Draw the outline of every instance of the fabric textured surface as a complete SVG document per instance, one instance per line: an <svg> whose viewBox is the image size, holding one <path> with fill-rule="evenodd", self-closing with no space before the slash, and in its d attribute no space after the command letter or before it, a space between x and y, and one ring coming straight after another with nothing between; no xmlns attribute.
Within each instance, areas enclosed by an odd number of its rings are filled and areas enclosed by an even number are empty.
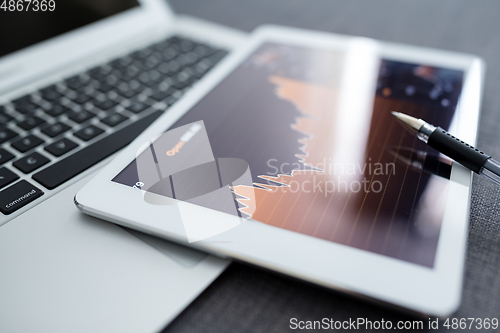
<svg viewBox="0 0 500 333"><path fill-rule="evenodd" d="M389 41L475 54L483 58L486 63L486 75L477 147L500 161L500 43L496 35L500 28L500 2L493 0L484 0L480 2L462 0L422 1L370 0L272 0L234 0L171 0L171 4L179 14L191 15L243 30L249 31L262 24L277 24L344 34L369 37ZM408 315L283 276L239 263L233 263L216 281L166 328L163 332L279 332L288 331L290 318L296 317L300 320L320 320L325 317L340 320L362 317L371 320L414 320ZM500 318L500 187L482 177L474 176L472 191L468 245L461 307L453 316L459 318ZM441 326L439 330L429 330L433 332L449 331Z"/></svg>

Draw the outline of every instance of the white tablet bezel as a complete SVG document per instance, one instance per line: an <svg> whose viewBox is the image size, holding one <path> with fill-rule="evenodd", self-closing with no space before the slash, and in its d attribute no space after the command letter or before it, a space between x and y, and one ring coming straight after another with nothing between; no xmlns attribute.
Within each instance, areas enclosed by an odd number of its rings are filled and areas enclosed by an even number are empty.
<svg viewBox="0 0 500 333"><path fill-rule="evenodd" d="M471 172L458 164L454 163L434 267L430 268L271 226L251 220L206 241L195 242L190 245L214 253L247 262L331 288L378 300L423 314L439 316L448 315L458 308L460 301L470 202ZM85 213L112 221L119 224L187 244L185 233L182 224L173 222L178 216L174 209L167 206L154 206L145 202L140 191L111 181L119 172L135 158L137 150L146 142L164 131L172 125L246 58L249 54L265 41L324 48L342 48L355 38L274 26L266 26L257 30L249 43L232 54L154 123L80 191L75 197L76 204ZM475 144L478 123L484 66L482 60L474 56L377 41L380 55L387 59L398 60L464 70L465 76L462 96L459 102L453 133L470 143ZM224 213L212 211L199 218L210 219L224 218Z"/></svg>

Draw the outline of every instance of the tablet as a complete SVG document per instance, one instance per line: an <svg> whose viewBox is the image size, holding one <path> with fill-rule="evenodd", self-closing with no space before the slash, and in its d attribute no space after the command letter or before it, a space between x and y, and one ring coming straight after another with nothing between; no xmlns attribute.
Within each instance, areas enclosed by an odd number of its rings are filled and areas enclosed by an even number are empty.
<svg viewBox="0 0 500 333"><path fill-rule="evenodd" d="M249 43L229 56L124 150L76 195L75 202L84 213L222 256L253 264L317 284L427 315L445 316L457 309L460 299L469 215L471 172L434 151L404 129L390 113L395 110L426 120L473 144L476 139L484 63L474 56L382 42L364 38L351 37L272 26L257 29ZM159 103L156 108L166 108L167 104Z"/></svg>

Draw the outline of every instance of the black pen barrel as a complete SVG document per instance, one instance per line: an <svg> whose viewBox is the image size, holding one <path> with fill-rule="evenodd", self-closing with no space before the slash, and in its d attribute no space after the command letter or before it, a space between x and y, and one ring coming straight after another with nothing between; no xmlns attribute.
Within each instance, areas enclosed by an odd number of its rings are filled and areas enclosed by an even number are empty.
<svg viewBox="0 0 500 333"><path fill-rule="evenodd" d="M478 174L479 174L484 164L491 156L488 155L474 147L455 137L440 127L437 127L429 137L427 144L432 147Z"/></svg>

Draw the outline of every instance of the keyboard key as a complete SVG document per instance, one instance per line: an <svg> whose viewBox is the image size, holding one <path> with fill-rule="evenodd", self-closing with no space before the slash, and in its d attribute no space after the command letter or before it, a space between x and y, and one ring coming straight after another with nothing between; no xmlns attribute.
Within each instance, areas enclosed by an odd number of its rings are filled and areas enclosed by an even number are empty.
<svg viewBox="0 0 500 333"><path fill-rule="evenodd" d="M134 89L130 88L130 86L126 84L123 84L119 86L117 92L118 94L125 98L130 98L135 96L139 94L139 91L138 91Z"/></svg>
<svg viewBox="0 0 500 333"><path fill-rule="evenodd" d="M32 102L32 96L30 95L25 95L17 99L12 101L13 104L17 106L18 105Z"/></svg>
<svg viewBox="0 0 500 333"><path fill-rule="evenodd" d="M142 102L136 102L132 104L131 104L127 109L132 112L137 114L143 111L149 107L150 105L147 104Z"/></svg>
<svg viewBox="0 0 500 333"><path fill-rule="evenodd" d="M47 101L51 102L63 96L59 93L55 85L53 85L46 88L40 90L40 93L43 99Z"/></svg>
<svg viewBox="0 0 500 333"><path fill-rule="evenodd" d="M19 122L17 125L23 129L26 130L30 130L44 123L45 121L42 119L36 116L32 116L32 117L27 118L23 121Z"/></svg>
<svg viewBox="0 0 500 333"><path fill-rule="evenodd" d="M127 90L129 91L120 92L120 95L125 98L129 99L136 96L140 93L140 91L132 90Z"/></svg>
<svg viewBox="0 0 500 333"><path fill-rule="evenodd" d="M129 57L130 56L126 56L114 60L109 63L109 65L117 69L121 69L125 68L133 62L133 58Z"/></svg>
<svg viewBox="0 0 500 333"><path fill-rule="evenodd" d="M106 99L106 100L94 103L94 105L102 110L106 111L115 106L119 103L115 101L110 99Z"/></svg>
<svg viewBox="0 0 500 333"><path fill-rule="evenodd" d="M179 90L183 90L197 79L193 77L193 73L191 69L186 69L184 70L174 77L175 82L173 85L173 87Z"/></svg>
<svg viewBox="0 0 500 333"><path fill-rule="evenodd" d="M61 104L52 104L50 108L49 109L45 111L45 113L53 117L56 117L70 111L70 108Z"/></svg>
<svg viewBox="0 0 500 333"><path fill-rule="evenodd" d="M14 162L13 165L18 169L27 174L50 162L50 160L42 155L36 152L34 152Z"/></svg>
<svg viewBox="0 0 500 333"><path fill-rule="evenodd" d="M3 164L12 159L15 157L14 155L4 149L0 148L0 164Z"/></svg>
<svg viewBox="0 0 500 333"><path fill-rule="evenodd" d="M161 42L157 43L152 46L155 50L159 51L163 51L168 48L171 44L171 41L167 39Z"/></svg>
<svg viewBox="0 0 500 333"><path fill-rule="evenodd" d="M187 52L191 50L195 47L195 43L189 40L183 40L180 42L181 50L183 53Z"/></svg>
<svg viewBox="0 0 500 333"><path fill-rule="evenodd" d="M12 143L11 146L13 147L22 153L26 152L38 146L44 142L43 140L38 137L34 135L29 135L19 140Z"/></svg>
<svg viewBox="0 0 500 333"><path fill-rule="evenodd" d="M0 129L0 144L5 142L17 136L19 134L14 131L8 128L2 128L4 129Z"/></svg>
<svg viewBox="0 0 500 333"><path fill-rule="evenodd" d="M126 95L128 94L132 94L133 97L145 89L146 87L136 80L131 80L133 81L120 83L118 86L117 93L125 97L130 98L131 96ZM132 91L133 93L129 93L129 91Z"/></svg>
<svg viewBox="0 0 500 333"><path fill-rule="evenodd" d="M119 71L121 72L116 71L114 74L118 79L124 82L129 82L134 79L138 75L131 75L128 70L126 71Z"/></svg>
<svg viewBox="0 0 500 333"><path fill-rule="evenodd" d="M92 93L95 92L95 88L93 85L89 84L87 84L79 89L75 90L75 94L87 95L91 97L92 97Z"/></svg>
<svg viewBox="0 0 500 333"><path fill-rule="evenodd" d="M99 135L104 132L104 130L96 126L92 125L90 125L74 133L75 136L85 141L88 141Z"/></svg>
<svg viewBox="0 0 500 333"><path fill-rule="evenodd" d="M71 100L77 104L83 104L93 99L92 98L92 97L86 94L81 93L77 93L75 97L71 98L73 99Z"/></svg>
<svg viewBox="0 0 500 333"><path fill-rule="evenodd" d="M19 176L13 172L8 169L4 167L0 168L0 188L2 188L16 180L19 179Z"/></svg>
<svg viewBox="0 0 500 333"><path fill-rule="evenodd" d="M128 83L129 87L132 89L136 90L140 92L144 91L147 87L139 82L138 80L133 80L129 82Z"/></svg>
<svg viewBox="0 0 500 333"><path fill-rule="evenodd" d="M104 81L107 77L111 71L112 69L111 67L103 66L98 66L88 71L87 74L91 77L99 81Z"/></svg>
<svg viewBox="0 0 500 333"><path fill-rule="evenodd" d="M130 67L134 68L140 71L139 75L140 74L146 71L146 67L145 66L144 61L137 61L137 60L133 62Z"/></svg>
<svg viewBox="0 0 500 333"><path fill-rule="evenodd" d="M71 128L67 125L61 122L57 122L57 123L52 124L42 129L42 133L43 133L51 137L55 137L65 132Z"/></svg>
<svg viewBox="0 0 500 333"><path fill-rule="evenodd" d="M182 66L188 66L193 64L199 61L199 58L197 54L193 52L188 52L188 53L180 55L177 59L181 65Z"/></svg>
<svg viewBox="0 0 500 333"><path fill-rule="evenodd" d="M200 44L193 49L193 52L197 54L200 57L206 57L216 52L217 51L213 48L209 46Z"/></svg>
<svg viewBox="0 0 500 333"><path fill-rule="evenodd" d="M135 59L143 59L149 56L153 51L152 47L148 47L134 52L129 55L131 57Z"/></svg>
<svg viewBox="0 0 500 333"><path fill-rule="evenodd" d="M158 68L159 71L165 75L170 76L171 76L179 72L181 68L181 67L178 61L173 60L169 62L161 64Z"/></svg>
<svg viewBox="0 0 500 333"><path fill-rule="evenodd" d="M204 75L207 71L213 67L213 63L207 59L204 59L194 66L191 68L193 68L195 73L194 75L199 78L200 77Z"/></svg>
<svg viewBox="0 0 500 333"><path fill-rule="evenodd" d="M45 147L44 149L56 157L58 157L72 150L77 147L78 147L78 144L66 138L63 138Z"/></svg>
<svg viewBox="0 0 500 333"><path fill-rule="evenodd" d="M78 123L82 123L94 117L95 115L95 114L89 111L81 110L83 111L75 112L71 113L70 117L68 118Z"/></svg>
<svg viewBox="0 0 500 333"><path fill-rule="evenodd" d="M94 143L37 173L33 175L33 179L49 189L53 189L74 177L114 153L128 144L162 114L162 111L157 111L112 134Z"/></svg>
<svg viewBox="0 0 500 333"><path fill-rule="evenodd" d="M67 87L73 90L75 90L79 89L85 85L87 81L87 80L80 76L81 75L77 75L65 80L65 82Z"/></svg>
<svg viewBox="0 0 500 333"><path fill-rule="evenodd" d="M145 60L144 65L145 69L147 70L151 70L158 66L160 64L161 58L155 54L153 54Z"/></svg>
<svg viewBox="0 0 500 333"><path fill-rule="evenodd" d="M177 96L173 95L175 96L169 96L166 100L162 101L167 104L169 106L173 105L178 99L180 97L179 95Z"/></svg>
<svg viewBox="0 0 500 333"><path fill-rule="evenodd" d="M163 91L160 91L156 92L150 96L153 99L157 101L161 101L167 98L167 97L171 95L167 92Z"/></svg>
<svg viewBox="0 0 500 333"><path fill-rule="evenodd" d="M6 114L7 113L0 112L0 125L4 125L10 121L14 119L14 118Z"/></svg>
<svg viewBox="0 0 500 333"><path fill-rule="evenodd" d="M122 81L127 82L133 79L135 77L128 73L128 68L124 68L119 70L114 70L112 73L113 76Z"/></svg>
<svg viewBox="0 0 500 333"><path fill-rule="evenodd" d="M179 81L173 84L173 85L176 89L181 90L182 90L189 86L190 83L187 81Z"/></svg>
<svg viewBox="0 0 500 333"><path fill-rule="evenodd" d="M173 59L179 55L180 50L178 45L171 45L161 53L162 57L164 60L165 61L169 61Z"/></svg>
<svg viewBox="0 0 500 333"><path fill-rule="evenodd" d="M156 71L153 71L149 72L144 72L140 74L138 78L140 82L148 87L152 87L160 82L164 79L160 73L161 72Z"/></svg>
<svg viewBox="0 0 500 333"><path fill-rule="evenodd" d="M100 82L98 85L98 87L96 89L103 93L106 93L114 89L114 86L111 85L105 82Z"/></svg>
<svg viewBox="0 0 500 333"><path fill-rule="evenodd" d="M7 215L12 213L28 204L44 194L44 192L39 189L25 180L22 180L17 183L5 189L0 192L0 210L2 213Z"/></svg>
<svg viewBox="0 0 500 333"><path fill-rule="evenodd" d="M26 101L21 103L15 104L15 110L23 114L29 113L33 112L39 108L39 106L32 102L30 102Z"/></svg>
<svg viewBox="0 0 500 333"><path fill-rule="evenodd" d="M121 75L116 75L123 81L129 81L134 78L141 74L143 72L138 68L137 67L130 65L132 66L127 67L126 70L122 70L120 74Z"/></svg>
<svg viewBox="0 0 500 333"><path fill-rule="evenodd" d="M129 118L126 117L118 113L114 113L103 119L100 121L111 127L112 127L116 126Z"/></svg>

